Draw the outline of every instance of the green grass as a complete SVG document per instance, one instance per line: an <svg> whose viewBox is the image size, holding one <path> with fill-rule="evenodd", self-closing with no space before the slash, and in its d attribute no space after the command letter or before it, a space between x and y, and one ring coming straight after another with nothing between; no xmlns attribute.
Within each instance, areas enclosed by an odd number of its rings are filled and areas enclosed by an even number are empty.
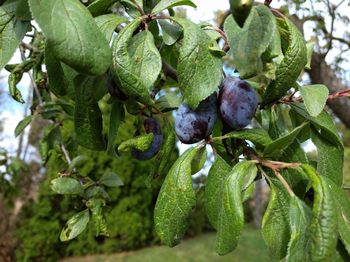
<svg viewBox="0 0 350 262"><path fill-rule="evenodd" d="M207 261L214 262L256 262L254 261L260 262L269 261L267 248L263 242L261 235L259 231L250 227L246 227L238 247L237 247L235 251L225 256L221 257L215 253L215 233L204 234L194 238L185 240L179 245L173 248L169 248L164 246L155 246L135 251L109 255L93 255L80 258L73 258L67 259L61 262L144 262L203 262Z"/></svg>

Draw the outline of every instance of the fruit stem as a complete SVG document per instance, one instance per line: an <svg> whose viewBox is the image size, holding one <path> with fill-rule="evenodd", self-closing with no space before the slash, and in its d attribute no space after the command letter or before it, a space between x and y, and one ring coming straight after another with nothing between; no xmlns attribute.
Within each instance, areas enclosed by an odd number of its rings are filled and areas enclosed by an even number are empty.
<svg viewBox="0 0 350 262"><path fill-rule="evenodd" d="M287 182L284 178L279 171L275 170L273 170L273 171L275 175L279 180L282 184L283 186L291 197L294 197L295 195L295 194L288 183ZM267 179L269 179L267 174L264 171L260 165L259 167L258 167L263 176Z"/></svg>
<svg viewBox="0 0 350 262"><path fill-rule="evenodd" d="M145 12L144 11L141 7L136 1L137 0L131 0L133 3L135 5L142 16L145 16Z"/></svg>

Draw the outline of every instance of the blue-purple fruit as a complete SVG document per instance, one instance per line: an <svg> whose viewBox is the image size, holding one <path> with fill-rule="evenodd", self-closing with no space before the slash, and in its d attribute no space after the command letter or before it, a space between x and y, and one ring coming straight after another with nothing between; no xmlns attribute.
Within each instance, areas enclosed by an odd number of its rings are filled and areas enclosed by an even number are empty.
<svg viewBox="0 0 350 262"><path fill-rule="evenodd" d="M175 121L175 130L176 134L180 141L186 144L191 144L196 143L206 138L211 134L217 119L217 92L208 97L207 99L203 100L195 110L193 110L188 106L184 103L180 106L176 114Z"/></svg>
<svg viewBox="0 0 350 262"><path fill-rule="evenodd" d="M245 81L238 78L226 77L223 81L221 85L218 100L219 112L223 121L233 130L238 130L243 128L249 124L254 116L257 108L258 102L258 98L255 90L251 86L250 84Z"/></svg>

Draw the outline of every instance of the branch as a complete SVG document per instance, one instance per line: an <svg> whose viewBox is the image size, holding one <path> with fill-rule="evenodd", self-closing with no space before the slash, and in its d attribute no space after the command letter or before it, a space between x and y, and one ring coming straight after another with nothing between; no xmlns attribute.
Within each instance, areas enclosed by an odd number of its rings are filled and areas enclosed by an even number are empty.
<svg viewBox="0 0 350 262"><path fill-rule="evenodd" d="M144 10L142 9L140 5L135 1L137 0L131 0L132 2L136 7L142 16L146 15L145 14Z"/></svg>
<svg viewBox="0 0 350 262"><path fill-rule="evenodd" d="M172 66L167 63L163 61L162 66L163 71L165 75L170 77L176 81L177 83L178 81L177 72Z"/></svg>
<svg viewBox="0 0 350 262"><path fill-rule="evenodd" d="M327 100L331 100L343 97L350 97L350 88L346 88L348 89L341 90L333 94L330 94L327 99ZM303 98L302 97L294 98L293 99L293 95L288 97L280 99L278 102L281 103L286 104L303 102Z"/></svg>

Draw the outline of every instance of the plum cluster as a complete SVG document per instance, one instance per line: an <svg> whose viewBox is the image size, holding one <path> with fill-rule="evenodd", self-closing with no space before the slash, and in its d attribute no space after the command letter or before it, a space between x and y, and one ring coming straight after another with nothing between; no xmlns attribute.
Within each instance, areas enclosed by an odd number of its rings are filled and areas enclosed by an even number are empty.
<svg viewBox="0 0 350 262"><path fill-rule="evenodd" d="M246 81L231 77L226 77L221 84L218 97L216 92L201 102L196 109L191 109L187 104L182 104L177 111L175 119L175 131L180 141L186 144L190 144L198 142L208 137L212 132L219 113L224 123L233 130L238 130L243 128L249 124L254 116L258 104L258 100L256 92Z"/></svg>
<svg viewBox="0 0 350 262"><path fill-rule="evenodd" d="M238 130L243 128L249 124L254 116L257 108L258 102L256 91L252 88L250 84L245 81L238 78L227 77L223 80L219 89L219 93L215 92L199 104L197 108L191 109L187 104L183 103L177 110L175 118L175 132L177 136L182 143L189 144L197 143L211 135L218 118L220 116L225 125L232 130ZM134 148L131 155L138 160L146 160L150 159L156 155L162 147L163 139L163 135L160 123L153 118L147 118L144 122L144 128L147 134L153 133L154 137L150 149L143 151Z"/></svg>

